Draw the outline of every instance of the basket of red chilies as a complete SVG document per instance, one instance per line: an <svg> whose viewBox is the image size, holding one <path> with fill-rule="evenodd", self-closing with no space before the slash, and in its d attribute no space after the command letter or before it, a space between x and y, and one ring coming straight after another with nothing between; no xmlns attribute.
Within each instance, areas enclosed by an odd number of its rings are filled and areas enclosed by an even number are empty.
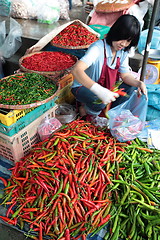
<svg viewBox="0 0 160 240"><path fill-rule="evenodd" d="M55 77L62 76L66 73L70 72L71 68L74 66L77 61L77 57L73 55L66 53L62 52L42 51L40 52L32 53L24 56L20 58L19 62L20 70L24 72L32 72L40 74L46 76Z"/></svg>

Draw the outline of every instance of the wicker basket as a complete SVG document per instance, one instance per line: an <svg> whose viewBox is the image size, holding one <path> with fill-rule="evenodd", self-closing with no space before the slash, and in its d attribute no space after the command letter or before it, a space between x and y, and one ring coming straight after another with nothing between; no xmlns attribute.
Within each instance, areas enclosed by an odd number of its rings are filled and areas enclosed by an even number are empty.
<svg viewBox="0 0 160 240"><path fill-rule="evenodd" d="M138 2L138 0L134 1L136 0L119 1L115 1L117 0L113 1L110 2L108 1L106 2L102 1L98 3L97 4L95 8L95 11L99 13L111 13L118 12L128 9L137 2Z"/></svg>
<svg viewBox="0 0 160 240"><path fill-rule="evenodd" d="M68 49L74 49L72 50L76 49L74 50L79 49L85 49L89 47L90 45L76 46L69 46L65 45L67 46L51 43L53 42L50 42L52 46L59 48ZM98 39L97 38L97 40L98 40Z"/></svg>
<svg viewBox="0 0 160 240"><path fill-rule="evenodd" d="M51 41L50 44L55 47L66 49L84 49L88 48L91 44L92 43L88 44L87 44L79 46L74 46L62 45L53 43L53 41ZM74 21L74 25L75 23L77 26L81 26L85 27L78 21ZM92 29L89 30L88 28L88 33L89 32L92 34L96 36L92 31ZM98 35L97 37L97 41L99 39ZM61 33L60 31L59 35ZM89 26L87 26L88 27L89 29Z"/></svg>
<svg viewBox="0 0 160 240"><path fill-rule="evenodd" d="M32 53L24 56L19 59L19 62L20 70L24 72L36 73L38 74L52 78L56 77L54 78L56 78L60 76L61 77L66 74L70 72L72 68L75 64L72 64L74 65L69 68L64 69L57 71L37 71L25 68L22 64L23 60L28 57L32 56L36 54L41 54L42 52L46 52L45 51L41 51L41 52ZM72 57L75 61L75 63L76 63L78 59L76 56L66 53L62 53L70 56L72 56ZM52 52L50 51L46 51L47 52Z"/></svg>
<svg viewBox="0 0 160 240"><path fill-rule="evenodd" d="M53 82L57 87L57 89L55 93L51 96L44 100L35 102L29 104L19 105L10 105L0 104L0 108L11 109L23 109L34 108L39 106L48 102L54 98L56 98L58 96L60 89L60 84L56 81L54 81L51 79ZM1 80L0 78L0 83L6 79L7 78L13 76L20 75L19 73L17 74L12 75L2 78ZM21 73L21 75L23 75L26 73Z"/></svg>

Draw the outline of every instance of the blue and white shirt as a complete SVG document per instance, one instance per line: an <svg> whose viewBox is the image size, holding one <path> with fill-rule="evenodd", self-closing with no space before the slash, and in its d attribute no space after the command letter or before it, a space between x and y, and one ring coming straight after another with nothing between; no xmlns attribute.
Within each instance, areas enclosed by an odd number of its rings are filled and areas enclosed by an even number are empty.
<svg viewBox="0 0 160 240"><path fill-rule="evenodd" d="M90 45L90 46L83 57L80 60L87 64L88 68L85 71L86 73L93 81L98 82L98 81L100 77L103 64L104 60L104 44L102 40L99 40ZM114 64L111 64L113 56L110 45L108 45L105 41L106 46L106 50L107 64L110 68L115 69L117 61L117 57L121 58L120 59L120 65L119 72L121 73L125 73L130 72L130 68L128 62L129 62L128 57L128 52L123 50L121 50L117 51L115 59L113 63ZM75 78L72 87L72 88L82 86Z"/></svg>

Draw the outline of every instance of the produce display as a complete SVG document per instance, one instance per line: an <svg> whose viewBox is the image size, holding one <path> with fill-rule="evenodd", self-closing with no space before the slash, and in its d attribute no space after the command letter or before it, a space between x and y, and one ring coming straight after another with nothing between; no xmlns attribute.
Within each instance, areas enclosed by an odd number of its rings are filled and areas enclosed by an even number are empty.
<svg viewBox="0 0 160 240"><path fill-rule="evenodd" d="M55 133L49 138L35 145L28 155L20 161L16 163L12 170L11 178L7 181L1 178L5 184L4 195L2 205L9 206L5 216L0 216L4 221L23 229L25 223L31 225L27 235L39 240L46 239L61 239L65 240L82 238L84 240L89 233L93 236L106 225L108 226L104 240L133 239L139 240L150 239L157 239L160 234L160 194L159 190L160 184L160 151L146 148L146 144L137 139L131 142L122 143L115 140L106 128L100 129L89 123L78 119L66 125L63 125L59 131Z"/></svg>
<svg viewBox="0 0 160 240"><path fill-rule="evenodd" d="M34 73L25 73L21 74L17 74L6 77L0 80L0 105L20 105L33 104L31 103L42 101L54 95L58 88L56 84L54 82L47 78L41 75Z"/></svg>
<svg viewBox="0 0 160 240"><path fill-rule="evenodd" d="M42 52L41 52L29 54L25 56L20 59L20 68L21 66L23 71L24 70L23 68L30 70L41 72L53 72L65 70L70 68L76 63L77 59L74 55L72 55L62 52L56 52L44 51Z"/></svg>
<svg viewBox="0 0 160 240"><path fill-rule="evenodd" d="M55 36L51 42L52 45L58 46L62 46L66 47L71 48L71 47L80 48L84 47L85 48L94 42L99 39L96 35L91 32L86 28L80 24L76 23L72 23L64 29L56 36Z"/></svg>

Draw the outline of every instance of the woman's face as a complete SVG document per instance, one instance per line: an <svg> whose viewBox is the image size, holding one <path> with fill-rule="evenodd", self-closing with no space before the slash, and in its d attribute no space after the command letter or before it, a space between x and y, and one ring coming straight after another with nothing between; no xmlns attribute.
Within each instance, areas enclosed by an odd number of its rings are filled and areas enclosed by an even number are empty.
<svg viewBox="0 0 160 240"><path fill-rule="evenodd" d="M126 47L129 46L130 42L131 44L131 40L121 40L117 41L113 41L112 43L112 47L113 47L115 51L121 50Z"/></svg>

